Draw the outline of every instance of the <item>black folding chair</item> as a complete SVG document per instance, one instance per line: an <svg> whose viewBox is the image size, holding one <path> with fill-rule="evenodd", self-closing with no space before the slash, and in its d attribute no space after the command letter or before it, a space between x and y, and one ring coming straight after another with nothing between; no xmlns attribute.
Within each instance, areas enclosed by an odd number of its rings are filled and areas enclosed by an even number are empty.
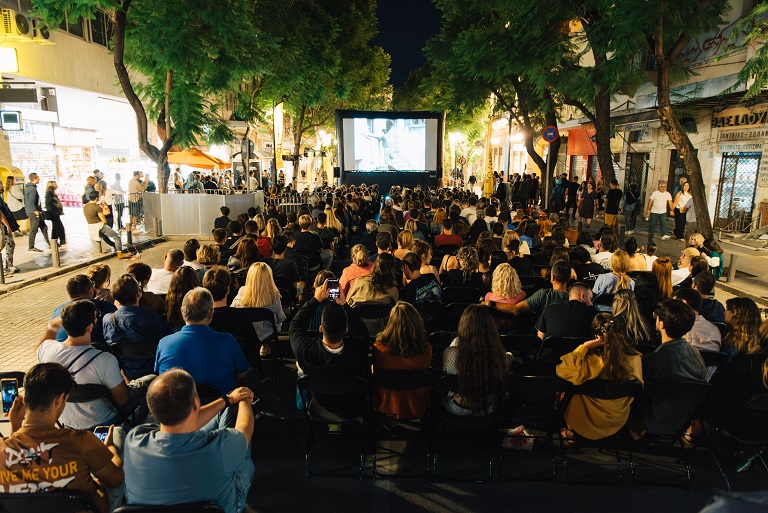
<svg viewBox="0 0 768 513"><path fill-rule="evenodd" d="M494 412L481 416L470 415L466 416L452 414L445 409L442 400L449 392L460 394L458 375L445 375L438 378L435 391L433 395L433 439L432 462L432 475L435 480L442 478L443 480L486 483L491 486L493 482L494 462L499 450L497 431L498 414ZM488 474L487 479L477 479L440 476L438 471L439 453L440 429L441 425L450 428L476 433L482 436L488 452ZM502 398L497 398L496 404L497 408L501 407Z"/></svg>
<svg viewBox="0 0 768 513"><path fill-rule="evenodd" d="M727 324L719 322L715 322L711 323L714 324L719 330L723 339L725 338L729 330Z"/></svg>
<svg viewBox="0 0 768 513"><path fill-rule="evenodd" d="M59 491L51 491L36 493L0 493L0 511L4 513L69 513L100 512L99 508L87 496L73 492Z"/></svg>
<svg viewBox="0 0 768 513"><path fill-rule="evenodd" d="M396 419L378 412L372 408L374 415L379 422L375 422L373 428L374 441L373 462L372 470L373 478L380 477L425 477L429 475L431 454L431 422L429 416L429 411L421 418ZM378 443L379 439L377 427L384 422L391 424L403 426L405 429L398 431L398 437L391 429L385 439L390 440L410 440L417 437L425 438L427 466L424 473L414 475L410 474L396 473L383 474L377 471L377 455L380 449L385 451L392 457L400 457L404 455L393 450L384 448ZM373 373L371 377L371 397L373 398L379 388L404 393L414 393L425 388L429 389L430 398L433 391L435 380L435 375L428 371L400 370L384 370Z"/></svg>
<svg viewBox="0 0 768 513"><path fill-rule="evenodd" d="M658 347L651 344L638 344L636 347L637 351L638 351L643 355L649 354L654 352L657 348Z"/></svg>
<svg viewBox="0 0 768 513"><path fill-rule="evenodd" d="M446 348L450 346L450 345L457 335L456 331L438 331L430 334L428 340L432 348L432 361L429 367L435 370L442 371L443 367L443 354Z"/></svg>
<svg viewBox="0 0 768 513"><path fill-rule="evenodd" d="M673 381L661 380L646 382L641 399L636 404L642 411L643 424L646 428L648 433L655 436L654 444L673 450L675 444L679 442L681 450L682 462L686 471L687 485L691 486L691 469L682 435L695 417L695 413L700 404L712 393L713 386L706 382L690 381ZM634 465L632 475L634 481L638 482ZM665 482L655 484L669 484Z"/></svg>
<svg viewBox="0 0 768 513"><path fill-rule="evenodd" d="M445 306L445 313L443 320L442 327L447 330L457 330L460 319L469 304L465 303L452 303Z"/></svg>
<svg viewBox="0 0 768 513"><path fill-rule="evenodd" d="M374 340L380 331L387 322L393 305L389 304L373 303L363 302L361 303L356 303L353 308L354 312L360 316L368 331L370 341Z"/></svg>
<svg viewBox="0 0 768 513"><path fill-rule="evenodd" d="M135 379L140 378L133 369L149 364L153 365L156 358L157 349L159 341L119 341L112 343L109 347L109 351L117 358L121 368L129 379Z"/></svg>
<svg viewBox="0 0 768 513"><path fill-rule="evenodd" d="M175 512L182 513L225 513L225 510L216 503L211 501L211 502L190 503L186 504L170 505L158 506L160 505L126 505L116 508L113 513L171 513Z"/></svg>
<svg viewBox="0 0 768 513"><path fill-rule="evenodd" d="M134 417L140 405L136 404L131 407L127 405L123 406L118 404L107 387L97 384L76 384L72 389L67 400L68 403L78 404L96 401L104 401L108 402L118 415L113 424L119 425L125 423L131 426L135 425ZM90 427L92 430L96 425Z"/></svg>
<svg viewBox="0 0 768 513"><path fill-rule="evenodd" d="M478 303L481 299L481 294L478 288L472 287L445 287L442 292L442 300L444 304L458 303L471 304Z"/></svg>
<svg viewBox="0 0 768 513"><path fill-rule="evenodd" d="M581 344L589 340L588 338L580 337L546 337L543 342L539 354L539 360L555 361L559 360L560 357L573 351Z"/></svg>
<svg viewBox="0 0 768 513"><path fill-rule="evenodd" d="M304 375L300 377L297 382L308 428L304 465L304 477L315 476L358 477L362 480L364 476L365 460L365 453L368 424L368 409L369 403L367 383L362 377L342 376L325 377ZM311 470L310 459L313 435L318 434L328 434L328 425L342 425L342 430L332 434L339 435L344 435L344 426L350 427L362 424L362 432L360 437L358 473L353 476L344 476L334 473L318 473ZM323 398L337 404L343 402L345 411L344 415L329 411L320 403ZM322 431L315 429L318 424L322 426Z"/></svg>
<svg viewBox="0 0 768 513"><path fill-rule="evenodd" d="M523 334L530 333L530 325L526 315L519 315L496 308L487 306L488 311L489 311L500 334L510 335L513 334Z"/></svg>
<svg viewBox="0 0 768 513"><path fill-rule="evenodd" d="M322 263L320 255L320 251L316 250L308 249L295 249L295 251L305 257L307 261L308 267L308 272L317 272L321 267Z"/></svg>
<svg viewBox="0 0 768 513"><path fill-rule="evenodd" d="M609 307L612 307L613 301L616 294L607 293L606 294L602 294L593 299L593 305L597 305Z"/></svg>
<svg viewBox="0 0 768 513"><path fill-rule="evenodd" d="M278 361L283 362L286 358L279 343L279 335L275 321L273 312L267 308L241 308L249 316L249 321L253 323L258 322L266 322L270 327L272 332L265 340L261 340L260 348L262 344L270 343L272 350L271 358L273 361L270 379L274 383L275 375L275 371L277 367Z"/></svg>
<svg viewBox="0 0 768 513"><path fill-rule="evenodd" d="M515 334L509 335L501 335L501 341L506 351L509 352L525 361L534 359L538 354L541 348L542 341L537 335Z"/></svg>
<svg viewBox="0 0 768 513"><path fill-rule="evenodd" d="M643 392L643 385L638 381L629 381L625 383L617 383L602 379L593 379L572 388L568 402L572 396L581 395L600 400L613 400L638 397ZM623 486L623 464L619 450L620 436L623 428L614 434L599 440L588 440L577 436L578 445L584 447L596 447L600 448L611 446L617 458L618 478L616 484ZM568 471L568 460L564 457L563 464L566 484L604 484L603 482L582 480L576 481L570 479ZM634 465L631 446L626 444L629 456L630 468L633 469ZM565 445L561 436L560 441L563 450ZM567 409L567 404L563 411Z"/></svg>
<svg viewBox="0 0 768 513"><path fill-rule="evenodd" d="M700 348L699 352L702 357L704 361L705 366L710 367L719 367L725 365L730 362L731 356L727 353L722 352L718 351L702 350Z"/></svg>
<svg viewBox="0 0 768 513"><path fill-rule="evenodd" d="M457 245L443 244L445 245L436 245L433 251L434 252L438 251L444 255L455 255L461 247Z"/></svg>
<svg viewBox="0 0 768 513"><path fill-rule="evenodd" d="M431 332L433 327L438 328L442 323L445 312L445 306L443 303L435 302L430 302L426 303L417 303L413 305L419 313L425 325L427 332Z"/></svg>
<svg viewBox="0 0 768 513"><path fill-rule="evenodd" d="M523 288L528 288L539 289L548 287L550 284L550 282L539 275L538 276L519 276L520 281Z"/></svg>
<svg viewBox="0 0 768 513"><path fill-rule="evenodd" d="M528 428L544 432L544 436L534 436L536 441L540 441L546 446L550 446L552 451L552 475L544 480L557 482L557 458L552 440L561 423L563 410L567 403L559 398L564 394L568 392L572 387L571 383L556 376L546 376L518 374L513 372L508 375L508 386L509 398L500 414L500 425L501 429L512 428L522 425ZM505 475L503 471L503 455L499 458L501 479L543 481L530 476L517 476L513 477Z"/></svg>

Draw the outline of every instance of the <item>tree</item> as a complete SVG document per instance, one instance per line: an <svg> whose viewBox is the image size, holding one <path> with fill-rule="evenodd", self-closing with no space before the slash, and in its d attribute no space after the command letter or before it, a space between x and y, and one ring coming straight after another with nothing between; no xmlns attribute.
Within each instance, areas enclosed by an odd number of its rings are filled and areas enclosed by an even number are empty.
<svg viewBox="0 0 768 513"><path fill-rule="evenodd" d="M729 7L729 0L678 0L671 2L664 0L652 0L640 3L625 0L618 3L612 17L616 40L622 39L622 48L634 48L635 53L650 52L655 56L657 67L656 79L658 110L662 128L679 153L689 174L694 207L699 230L707 238L712 236L712 225L707 203L700 163L695 149L683 127L670 99L671 85L675 73L684 77L686 70L681 68L679 57L690 41L701 33L714 29L723 22L722 17ZM617 53L617 58L630 57L625 54Z"/></svg>
<svg viewBox="0 0 768 513"><path fill-rule="evenodd" d="M167 161L168 151L175 145L186 147L196 144L199 137L207 132L225 138L229 133L221 128L215 100L225 91L234 87L243 76L261 68L271 42L260 37L254 25L252 4L247 0L178 0L171 2L160 0L34 0L35 14L50 26L58 26L65 17L74 20L81 16L92 20L97 10L108 12L114 24L112 40L113 62L120 85L136 115L139 147L157 166L159 191L166 192L170 170ZM162 144L158 147L150 141L148 115L155 119Z"/></svg>
<svg viewBox="0 0 768 513"><path fill-rule="evenodd" d="M766 46L768 29L768 3L762 2L757 4L749 14L737 23L731 35L731 39L738 38L741 34L747 33L740 46L747 45L753 45L757 46L755 53L745 64L738 76L738 85L748 84L749 86L742 100L748 100L760 94L768 85L768 46Z"/></svg>

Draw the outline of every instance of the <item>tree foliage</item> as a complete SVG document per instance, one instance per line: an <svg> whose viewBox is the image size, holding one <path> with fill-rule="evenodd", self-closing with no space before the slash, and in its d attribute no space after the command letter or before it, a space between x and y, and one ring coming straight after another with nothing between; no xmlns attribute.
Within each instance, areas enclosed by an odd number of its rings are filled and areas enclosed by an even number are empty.
<svg viewBox="0 0 768 513"><path fill-rule="evenodd" d="M749 84L743 99L748 100L758 95L768 87L768 48L766 44L768 40L768 2L759 2L752 11L735 26L731 37L737 37L743 33L747 33L741 45L753 45L757 47L754 54L745 64L738 76L739 80L738 84Z"/></svg>

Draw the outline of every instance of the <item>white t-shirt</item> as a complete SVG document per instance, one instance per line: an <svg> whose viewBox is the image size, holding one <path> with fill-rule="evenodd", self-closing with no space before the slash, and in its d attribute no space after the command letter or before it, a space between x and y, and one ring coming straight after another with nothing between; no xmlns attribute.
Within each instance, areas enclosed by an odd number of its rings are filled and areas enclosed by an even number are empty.
<svg viewBox="0 0 768 513"><path fill-rule="evenodd" d="M152 269L152 273L149 281L147 285L147 291L157 294L167 294L174 272L162 269Z"/></svg>
<svg viewBox="0 0 768 513"><path fill-rule="evenodd" d="M647 271L652 271L653 262L659 257L654 255L653 256L647 255L643 255L645 258L647 266Z"/></svg>
<svg viewBox="0 0 768 513"><path fill-rule="evenodd" d="M611 270L611 263L612 253L607 251L603 251L596 254L592 257L592 262L596 263L603 266L606 269Z"/></svg>
<svg viewBox="0 0 768 513"><path fill-rule="evenodd" d="M651 205L651 213L656 214L665 214L667 211L667 202L672 200L671 194L668 192L661 192L657 190L651 194L650 198L652 202Z"/></svg>
<svg viewBox="0 0 768 513"><path fill-rule="evenodd" d="M679 285L683 281L690 276L690 271L687 266L686 268L672 270L671 275L671 282L673 286Z"/></svg>
<svg viewBox="0 0 768 513"><path fill-rule="evenodd" d="M77 384L100 384L111 390L124 381L117 359L111 354L99 351L90 346L68 346L53 340L46 340L40 346L37 353L37 358L40 363L58 363L66 367L77 358L68 370L76 373L74 377ZM66 426L77 429L90 429L99 425L107 425L118 414L107 400L99 400L79 404L67 403L59 420ZM79 356L83 351L88 353ZM95 356L97 357L88 363Z"/></svg>

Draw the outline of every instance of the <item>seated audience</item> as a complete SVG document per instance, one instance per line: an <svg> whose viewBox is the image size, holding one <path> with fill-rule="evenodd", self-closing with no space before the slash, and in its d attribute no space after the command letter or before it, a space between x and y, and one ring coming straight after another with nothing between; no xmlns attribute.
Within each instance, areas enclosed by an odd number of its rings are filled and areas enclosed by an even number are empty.
<svg viewBox="0 0 768 513"><path fill-rule="evenodd" d="M150 266L142 262L133 262L126 270L126 274L132 274L139 283L142 293L139 305L161 316L165 315L166 311L166 303L162 298L155 294L146 290L147 285L151 278L152 270Z"/></svg>
<svg viewBox="0 0 768 513"><path fill-rule="evenodd" d="M250 239L254 241L259 255L259 260L263 258L267 258L272 254L271 243L271 236L267 235L267 229L261 230L259 229L259 225L256 221L250 220L244 224L245 234L244 239ZM275 230L273 222L272 224L271 232Z"/></svg>
<svg viewBox="0 0 768 513"><path fill-rule="evenodd" d="M725 308L720 302L715 299L713 295L716 279L712 273L701 273L694 278L693 283L693 289L700 293L702 297L702 306L699 312L704 318L713 323L725 323Z"/></svg>
<svg viewBox="0 0 768 513"><path fill-rule="evenodd" d="M196 275L198 282L202 282L203 277L207 271L214 266L219 265L220 259L220 255L218 247L216 244L207 244L202 246L197 252L197 261L204 266L196 271Z"/></svg>
<svg viewBox="0 0 768 513"><path fill-rule="evenodd" d="M61 323L68 336L62 343L49 339L41 341L37 348L37 358L39 363L57 363L63 365L78 384L88 384L101 385L107 388L115 402L121 406L126 406L131 402L140 400L138 386L133 394L121 372L117 359L111 354L94 348L91 344L91 334L95 325L96 309L92 302L87 300L79 300L67 304L61 311ZM120 415L106 398L82 403L66 403L60 418L61 424L76 429L92 429L97 426L113 424Z"/></svg>
<svg viewBox="0 0 768 513"><path fill-rule="evenodd" d="M729 330L722 344L722 350L730 354L747 353L759 345L761 320L760 310L754 301L748 298L734 297L726 301L725 313L724 317Z"/></svg>
<svg viewBox="0 0 768 513"><path fill-rule="evenodd" d="M86 274L89 279L93 282L95 289L95 299L110 303L114 302L110 290L111 268L106 264L94 264L89 267Z"/></svg>
<svg viewBox="0 0 768 513"><path fill-rule="evenodd" d="M374 373L389 370L402 370L427 371L432 358L432 348L428 342L423 321L417 310L409 303L398 301L392 310L386 327L377 337L372 350ZM430 388L426 387L417 390L401 391L378 388L373 391L372 404L373 408L380 413L400 419L408 419L421 418L430 406Z"/></svg>
<svg viewBox="0 0 768 513"><path fill-rule="evenodd" d="M647 266L646 259L642 254L637 252L638 248L636 239L634 237L630 237L625 241L624 248L629 258L629 271L647 271Z"/></svg>
<svg viewBox="0 0 768 513"><path fill-rule="evenodd" d="M184 254L181 250L175 249L171 249L164 257L163 269L152 269L152 273L146 288L150 293L162 295L167 294L171 280L176 270L183 264L184 258Z"/></svg>
<svg viewBox="0 0 768 513"><path fill-rule="evenodd" d="M399 298L399 292L394 272L395 258L390 254L382 252L377 259L370 274L356 279L347 296L347 303L352 307L362 303L394 304ZM371 336L378 333L386 326L386 319L365 319L364 321Z"/></svg>
<svg viewBox="0 0 768 513"><path fill-rule="evenodd" d="M135 279L133 274L125 274L116 280L112 288L112 293L118 307L116 312L105 315L103 319L104 337L107 343L111 345L117 342L142 342L153 341L158 342L162 338L172 333L164 318L139 305L142 292L139 282ZM136 379L153 372L154 358L147 360L125 357L121 357L122 367L128 379Z"/></svg>
<svg viewBox="0 0 768 513"><path fill-rule="evenodd" d="M251 265L246 276L245 285L240 288L231 305L234 308L265 308L272 311L277 332L279 334L286 317L282 307L281 296L273 278L271 269L265 262L258 262ZM274 333L272 325L264 321L253 322L258 337L262 344L260 352L261 356L271 355L272 349L269 344L265 343Z"/></svg>
<svg viewBox="0 0 768 513"><path fill-rule="evenodd" d="M512 305L516 304L525 299L526 293L522 290L522 286L519 278L514 268L509 263L500 263L492 273L491 290L485 296L483 303L495 308L497 303Z"/></svg>
<svg viewBox="0 0 768 513"><path fill-rule="evenodd" d="M521 242L518 238L517 240L510 240L503 248L504 251L508 258L508 262L515 270L519 276L534 276L534 269L531 260L523 257L521 253ZM513 231L509 231L506 233L516 233Z"/></svg>
<svg viewBox="0 0 768 513"><path fill-rule="evenodd" d="M286 238L281 234L276 234L272 239L272 257L263 261L271 268L274 282L278 288L287 292L289 301L293 301L302 296L305 285L295 263L291 260L285 258L285 253L288 247Z"/></svg>
<svg viewBox="0 0 768 513"><path fill-rule="evenodd" d="M610 266L611 272L599 275L595 281L593 288L594 297L596 301L596 307L598 311L611 311L612 298L608 303L602 303L598 302L599 298L605 295L609 296L615 294L618 290L634 288L634 282L627 273L629 272L629 259L627 253L622 250L616 250L612 255L610 259Z"/></svg>
<svg viewBox="0 0 768 513"><path fill-rule="evenodd" d="M550 280L552 284L552 288L544 288L537 291L528 298L513 305L498 304L497 308L516 314L521 314L529 312L537 314L543 311L548 305L558 303L565 303L569 301L567 289L567 283L570 279L571 274L571 270L567 263L563 262L557 262L552 267L550 274Z"/></svg>
<svg viewBox="0 0 768 513"><path fill-rule="evenodd" d="M658 295L659 300L670 299L672 296L673 291L672 278L672 265L670 259L667 257L659 257L653 262L651 271L657 278L659 285Z"/></svg>
<svg viewBox="0 0 768 513"><path fill-rule="evenodd" d="M327 281L315 289L314 295L296 314L290 324L290 343L297 360L300 375L308 375L321 377L350 376L366 377L370 367L368 356L369 347L368 333L362 321L352 308L344 304L346 299L343 295L329 302L322 313L320 335L308 333L310 322L322 302L328 299ZM310 408L314 411L345 419L358 409L343 395L318 395L313 396Z"/></svg>
<svg viewBox="0 0 768 513"><path fill-rule="evenodd" d="M161 338L157 351L155 363L155 374L159 375L173 368L184 369L192 375L197 383L204 383L216 387L221 394L226 394L235 389L238 381L245 379L250 365L233 336L228 333L219 333L209 327L214 315L214 304L213 297L207 289L196 287L184 296L181 310L185 325L180 332Z"/></svg>
<svg viewBox="0 0 768 513"><path fill-rule="evenodd" d="M166 303L166 319L172 330L177 331L184 325L181 309L183 299L187 292L199 286L195 271L190 266L182 266L175 272L170 284L168 292L165 299Z"/></svg>
<svg viewBox="0 0 768 513"><path fill-rule="evenodd" d="M463 240L461 236L453 233L454 225L453 221L449 218L445 218L442 222L442 230L440 234L435 236L434 240L435 246L447 245L460 246L463 244Z"/></svg>
<svg viewBox="0 0 768 513"><path fill-rule="evenodd" d="M633 346L637 346L641 344L657 345L655 329L652 328L650 323L642 316L637 300L636 293L628 289L621 289L616 292L613 300L611 314L623 323L628 340Z"/></svg>
<svg viewBox="0 0 768 513"><path fill-rule="evenodd" d="M479 271L479 256L476 248L471 246L467 246L459 249L455 257L448 255L444 257L441 266L440 282L443 287L474 287L482 292L485 288L482 277L482 275Z"/></svg>
<svg viewBox="0 0 768 513"><path fill-rule="evenodd" d="M700 251L694 248L689 247L682 251L678 264L678 268L671 272L671 281L673 286L681 284L684 280L690 276L692 259L700 255Z"/></svg>
<svg viewBox="0 0 768 513"><path fill-rule="evenodd" d="M125 493L128 504L155 505L168 505L212 501L228 513L239 513L244 510L246 498L254 476L254 466L251 456L251 440L254 429L254 418L251 403L254 399L254 392L244 387L231 390L222 398L202 406L198 396L194 377L183 369L172 369L158 377L149 388L147 398L149 409L159 424L144 424L130 431L125 441L124 460L126 474Z"/></svg>
<svg viewBox="0 0 768 513"><path fill-rule="evenodd" d="M222 228L218 228L213 231L213 238L215 243L219 250L220 259L218 265L226 265L229 259L234 253L230 248L227 242L227 237L228 235L226 230Z"/></svg>
<svg viewBox="0 0 768 513"><path fill-rule="evenodd" d="M414 243L414 252L421 258L422 264L420 270L421 274L433 274L438 282L439 284L439 273L437 268L431 264L433 253L431 245L425 241L416 240Z"/></svg>
<svg viewBox="0 0 768 513"><path fill-rule="evenodd" d="M576 275L576 279L580 281L585 281L594 282L600 275L610 272L601 265L593 262L592 262L590 254L581 244L572 248L569 252L569 261Z"/></svg>
<svg viewBox="0 0 768 513"><path fill-rule="evenodd" d="M219 217L215 218L214 223L214 229L226 229L231 221L229 218L230 211L229 207L225 206L221 206L220 211L222 215Z"/></svg>
<svg viewBox="0 0 768 513"><path fill-rule="evenodd" d="M0 460L0 475L9 477L0 478L0 490L5 493L32 493L47 490L81 494L93 501L99 513L109 513L122 502L123 488L123 463L114 442L113 431L121 428L110 428L107 438L103 444L91 431L57 427L57 423L68 404L67 400L76 383L68 369L56 363L42 363L34 366L26 373L23 384L24 394L15 400L8 415L11 425L11 436L0 439L0 451L5 457ZM54 473L63 478L57 480L51 477Z"/></svg>
<svg viewBox="0 0 768 513"><path fill-rule="evenodd" d="M396 258L400 260L408 253L412 251L413 247L413 234L408 230L402 230L398 235L397 239L398 249L394 250L393 254Z"/></svg>
<svg viewBox="0 0 768 513"><path fill-rule="evenodd" d="M422 259L415 252L408 252L403 259L403 266L404 276L408 283L400 291L399 300L412 304L435 302L441 302L442 298L442 291L435 275L431 273L421 274L422 264Z"/></svg>
<svg viewBox="0 0 768 513"><path fill-rule="evenodd" d="M592 258L593 262L603 266L606 270L611 268L611 260L612 254L616 249L616 242L614 236L610 233L604 233L600 238L600 240L597 252Z"/></svg>
<svg viewBox="0 0 768 513"><path fill-rule="evenodd" d="M351 265L344 269L339 280L340 286L346 296L355 280L361 277L369 275L373 269L374 263L369 261L369 254L367 248L362 244L357 244L351 248Z"/></svg>
<svg viewBox="0 0 768 513"><path fill-rule="evenodd" d="M117 308L113 303L95 299L95 288L93 283L85 274L79 274L72 277L67 281L66 288L67 293L70 299L55 309L52 314L51 319L59 317L63 308L74 301L83 300L91 301L95 306L97 313L97 318L92 335L92 341L95 343L104 343L103 324L102 319L105 314L115 312ZM67 334L63 327L58 329L55 337L55 341L62 342L67 339Z"/></svg>
<svg viewBox="0 0 768 513"><path fill-rule="evenodd" d="M693 310L682 301L675 299L668 299L660 302L655 310L656 324L656 330L661 334L661 345L652 353L646 354L643 358L643 373L646 381L659 380L681 380L704 381L706 376L706 368L699 351L682 337L693 328L696 316Z"/></svg>
<svg viewBox="0 0 768 513"><path fill-rule="evenodd" d="M231 271L236 272L241 270L247 272L251 264L262 260L256 242L253 238L244 237L238 245L234 255L229 260L227 264Z"/></svg>
<svg viewBox="0 0 768 513"><path fill-rule="evenodd" d="M309 231L313 224L312 218L308 215L303 215L297 220L301 231L295 234L295 241L294 249L299 250L315 250L319 252L322 265L322 269L329 270L333 259L333 252L329 249L324 249L322 240L318 234Z"/></svg>
<svg viewBox="0 0 768 513"><path fill-rule="evenodd" d="M197 251L200 247L200 244L198 240L194 238L187 240L183 246L184 260L182 265L190 267L197 270L203 267L197 260Z"/></svg>
<svg viewBox="0 0 768 513"><path fill-rule="evenodd" d="M310 278L308 275L308 263L305 257L294 250L295 240L295 231L286 228L281 234L286 238L287 243L287 247L284 254L285 258L294 262L300 275L303 282Z"/></svg>
<svg viewBox="0 0 768 513"><path fill-rule="evenodd" d="M720 351L721 345L721 334L719 329L700 315L700 310L702 303L701 295L696 291L692 289L680 289L674 294L674 298L682 301L688 305L693 310L696 317L693 327L683 337L688 343L701 350Z"/></svg>
<svg viewBox="0 0 768 513"><path fill-rule="evenodd" d="M592 337L592 322L598 311L592 306L593 293L585 284L577 282L568 289L568 302L551 304L542 311L536 323L537 335L543 340L548 337Z"/></svg>
<svg viewBox="0 0 768 513"><path fill-rule="evenodd" d="M594 319L592 327L596 338L582 344L572 352L561 357L561 362L556 369L557 375L575 385L580 385L587 381L598 378L617 383L625 383L629 381L643 381L644 375L640 354L634 349L625 334L624 328L620 320L616 319L609 313L599 313ZM627 397L616 399L594 399L585 395L574 395L563 413L567 426L561 433L566 439L572 439L574 433L591 440L597 440L613 435L626 424L633 398Z"/></svg>
<svg viewBox="0 0 768 513"><path fill-rule="evenodd" d="M376 253L376 239L378 235L378 225L375 220L371 219L371 220L366 221L366 228L367 234L363 237L362 244L365 246L369 253Z"/></svg>
<svg viewBox="0 0 768 513"><path fill-rule="evenodd" d="M459 322L457 336L443 354L443 371L458 376L459 393L450 392L440 398L447 411L455 415L470 416L484 416L495 411L500 405L503 397L508 366L507 358L495 324L488 309L480 305L472 304L465 309Z"/></svg>

